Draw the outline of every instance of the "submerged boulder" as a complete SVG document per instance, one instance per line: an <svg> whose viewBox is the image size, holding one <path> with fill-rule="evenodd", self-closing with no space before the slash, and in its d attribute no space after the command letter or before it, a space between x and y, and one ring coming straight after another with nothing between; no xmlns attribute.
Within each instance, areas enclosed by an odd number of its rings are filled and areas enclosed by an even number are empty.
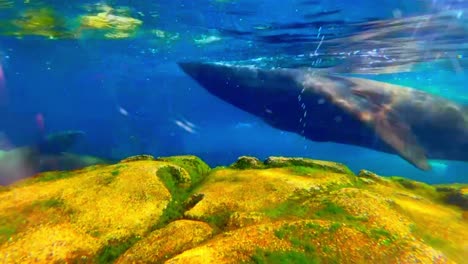
<svg viewBox="0 0 468 264"><path fill-rule="evenodd" d="M166 226L151 233L146 237L138 242L121 256L116 263L156 263L169 258L181 252L188 250L197 246L203 242L211 238L213 230L207 223L197 221L185 220L177 220L170 223Z"/></svg>
<svg viewBox="0 0 468 264"><path fill-rule="evenodd" d="M230 167L212 169L196 156L159 157L140 156L112 165L92 166L81 170L66 172L48 172L10 186L0 189L0 255L6 263L54 262L105 263L269 263L273 261L284 263L385 263L462 263L468 256L466 238L468 234L467 213L463 198L467 190L465 185L433 186L399 177L382 177L367 171L361 171L357 177L343 164L299 158L272 157L263 162L251 157L242 157Z"/></svg>
<svg viewBox="0 0 468 264"><path fill-rule="evenodd" d="M237 161L230 166L231 168L238 169L258 169L263 168L265 167L263 163L258 158L246 156L240 156Z"/></svg>
<svg viewBox="0 0 468 264"><path fill-rule="evenodd" d="M267 167L285 167L298 166L319 169L325 171L340 173L352 173L346 166L340 163L327 161L309 159L307 158L299 158L277 157L270 157L264 162Z"/></svg>

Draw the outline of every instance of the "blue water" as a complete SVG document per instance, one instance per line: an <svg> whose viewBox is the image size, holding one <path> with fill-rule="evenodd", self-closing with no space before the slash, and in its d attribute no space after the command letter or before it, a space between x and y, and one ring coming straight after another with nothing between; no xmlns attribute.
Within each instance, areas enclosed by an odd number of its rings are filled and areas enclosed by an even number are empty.
<svg viewBox="0 0 468 264"><path fill-rule="evenodd" d="M181 71L175 63L188 60L253 60L279 67L297 67L307 65L326 67L341 65L352 66L353 73L374 79L421 89L468 105L467 39L467 1L372 1L366 0L344 1L241 0L235 1L154 1L150 4L136 1L101 1L99 5L85 8L91 1L24 1L0 1L0 61L4 73L5 91L0 109L0 130L7 139L9 148L35 144L42 135L67 130L85 131L85 139L73 148L73 152L116 160L136 154L151 154L157 156L188 154L198 155L212 166L228 165L242 155L252 155L261 158L280 155L299 156L343 162L353 170L367 169L383 175L399 175L431 183L468 182L468 162L434 161L432 172L422 172L397 156L346 145L311 142L297 135L272 128L259 119L238 109L211 95ZM88 28L78 33L79 19L86 15L95 15L101 12L104 3L111 7L113 15L138 19L142 23L128 36L116 39L107 37L104 31ZM28 12L42 9L52 10L59 19L52 24L33 22ZM371 41L360 42L349 38L368 32L376 33ZM368 52L375 54L364 60L357 55ZM403 71L399 68L409 65L412 69ZM374 66L383 61L384 67ZM43 126L37 119L43 117Z"/></svg>

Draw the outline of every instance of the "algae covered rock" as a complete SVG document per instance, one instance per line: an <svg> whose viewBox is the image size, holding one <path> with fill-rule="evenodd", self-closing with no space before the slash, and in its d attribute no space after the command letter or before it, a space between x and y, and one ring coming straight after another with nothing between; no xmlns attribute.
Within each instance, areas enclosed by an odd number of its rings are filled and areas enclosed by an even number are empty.
<svg viewBox="0 0 468 264"><path fill-rule="evenodd" d="M237 161L230 166L230 168L237 169L256 169L263 168L265 167L263 163L259 159L254 157L242 156L243 157L239 157Z"/></svg>
<svg viewBox="0 0 468 264"><path fill-rule="evenodd" d="M189 249L197 246L211 237L213 230L207 223L187 220L178 220L168 224L168 225L151 233L145 238L138 242L118 259L116 263L156 263Z"/></svg>
<svg viewBox="0 0 468 264"><path fill-rule="evenodd" d="M151 155L135 155L137 156L132 156L124 159L120 161L120 163L124 163L137 161L150 160L155 160L155 158Z"/></svg>
<svg viewBox="0 0 468 264"><path fill-rule="evenodd" d="M298 166L319 169L323 171L327 171L339 173L352 173L345 165L339 163L327 161L316 160L304 158L298 158L276 157L270 157L264 162L267 167L291 167Z"/></svg>
<svg viewBox="0 0 468 264"><path fill-rule="evenodd" d="M442 197L442 198L446 203L456 205L460 207L464 210L468 210L468 187L466 186L440 186L436 188L436 191L440 193Z"/></svg>
<svg viewBox="0 0 468 264"><path fill-rule="evenodd" d="M210 171L210 167L203 161L199 158L195 156L189 155L184 156L161 157L159 157L155 160L162 161L179 166L187 171L191 177L193 182L196 183L202 180L205 175Z"/></svg>
<svg viewBox="0 0 468 264"><path fill-rule="evenodd" d="M323 175L320 171L289 168L271 168L259 170L243 170L225 169L215 170L208 175L203 185L197 188L197 192L203 194L204 198L191 209L185 213L185 216L194 219L201 219L214 223L218 226L225 226L232 213L237 212L254 212L261 211L267 208L284 203L292 196L301 190L307 192L318 193L340 186L351 185L353 180L351 176L346 174L331 173L327 172L327 177L323 177Z"/></svg>
<svg viewBox="0 0 468 264"><path fill-rule="evenodd" d="M175 199L172 188L166 184L168 180L158 175L169 168L170 180L181 184L188 188L191 182L191 178L186 170L174 164L138 158L128 162L107 166L96 166L73 172L50 172L42 174L11 187L0 194L0 222L2 226L0 233L0 254L6 256L6 262L24 262L40 261L44 262L65 261L74 261L80 259L94 260L100 262L112 261L161 222L167 220L166 211Z"/></svg>
<svg viewBox="0 0 468 264"><path fill-rule="evenodd" d="M366 183L371 184L376 182L380 182L380 183L384 182L384 178L379 176L376 174L372 172L365 170L360 170L360 171L357 176L362 181Z"/></svg>
<svg viewBox="0 0 468 264"><path fill-rule="evenodd" d="M237 161L230 166L230 168L235 169L254 169L273 168L296 167L303 167L313 169L318 169L323 171L327 171L339 173L353 173L344 165L339 163L319 160L315 160L306 158L274 157L269 157L262 163L258 158L254 157L244 156L240 156Z"/></svg>
<svg viewBox="0 0 468 264"><path fill-rule="evenodd" d="M140 156L130 158L114 165L94 166L71 172L47 172L17 184L0 189L0 254L7 263L209 263L463 263L468 256L468 224L463 200L467 190L465 185L444 185L434 186L398 177L385 178L368 171L361 171L357 177L345 166L337 163L297 158L271 157L263 163L252 157L242 157L230 167L212 169L196 156L159 157Z"/></svg>

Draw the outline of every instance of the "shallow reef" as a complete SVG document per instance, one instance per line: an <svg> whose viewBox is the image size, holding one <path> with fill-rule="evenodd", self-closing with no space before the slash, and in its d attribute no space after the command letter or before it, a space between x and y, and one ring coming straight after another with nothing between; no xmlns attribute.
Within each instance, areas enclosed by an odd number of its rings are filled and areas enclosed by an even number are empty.
<svg viewBox="0 0 468 264"><path fill-rule="evenodd" d="M196 156L155 157L143 155L128 158L116 164L95 166L73 171L47 172L11 185L0 187L0 258L5 263L266 263L463 263L468 256L468 186L459 184L433 186L400 177L382 177L363 169L357 176L343 164L300 158L271 157L264 161L251 157L240 157L232 166L211 168Z"/></svg>

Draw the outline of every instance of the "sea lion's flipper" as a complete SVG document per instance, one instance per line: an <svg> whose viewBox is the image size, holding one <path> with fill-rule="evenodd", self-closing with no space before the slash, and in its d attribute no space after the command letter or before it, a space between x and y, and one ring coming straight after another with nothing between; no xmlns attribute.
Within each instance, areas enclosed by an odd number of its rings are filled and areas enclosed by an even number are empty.
<svg viewBox="0 0 468 264"><path fill-rule="evenodd" d="M418 142L416 138L408 126L403 123L399 121L392 120L391 118L377 118L374 123L375 127L375 131L380 138L391 147L402 157L406 160L411 163L415 166L423 170L430 170L430 166L427 159L425 150Z"/></svg>
<svg viewBox="0 0 468 264"><path fill-rule="evenodd" d="M423 170L430 170L430 166L428 162L425 149L420 145L417 138L413 133L410 128L401 117L392 111L391 100L379 91L374 89L358 88L353 88L352 93L363 98L365 98L372 107L372 111L357 115L360 120L369 124L380 138L400 156L415 166Z"/></svg>

